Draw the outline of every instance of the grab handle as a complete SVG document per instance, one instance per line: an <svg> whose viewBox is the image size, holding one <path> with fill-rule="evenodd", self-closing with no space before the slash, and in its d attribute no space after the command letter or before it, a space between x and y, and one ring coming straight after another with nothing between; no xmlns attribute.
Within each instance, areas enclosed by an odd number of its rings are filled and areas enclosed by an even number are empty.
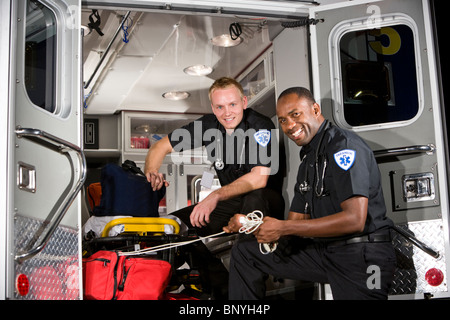
<svg viewBox="0 0 450 320"><path fill-rule="evenodd" d="M25 252L16 255L14 260L21 262L31 258L43 250L46 245L58 226L81 189L86 179L86 159L83 150L79 147L71 143L39 129L23 128L18 127L15 131L18 138L33 138L47 142L57 147L59 151L64 153L73 152L76 154L80 163L80 167L78 181L67 194L65 201L63 201L58 209L52 222L48 225L46 234L42 238L38 244Z"/></svg>
<svg viewBox="0 0 450 320"><path fill-rule="evenodd" d="M430 155L434 154L436 148L433 144L430 144L426 145L419 145L397 148L395 148L379 150L373 152L376 158L405 155L419 153L426 153Z"/></svg>
<svg viewBox="0 0 450 320"><path fill-rule="evenodd" d="M414 245L416 246L423 251L434 258L437 259L440 257L440 253L432 249L432 248L420 241L415 237L406 231L400 228L401 227L394 226L393 229L398 233L404 237Z"/></svg>

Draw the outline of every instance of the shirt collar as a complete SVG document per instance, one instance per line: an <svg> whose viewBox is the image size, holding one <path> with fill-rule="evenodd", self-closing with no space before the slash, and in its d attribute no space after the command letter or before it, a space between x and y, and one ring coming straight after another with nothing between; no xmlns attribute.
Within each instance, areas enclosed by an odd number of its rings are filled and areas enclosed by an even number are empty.
<svg viewBox="0 0 450 320"><path fill-rule="evenodd" d="M324 121L319 128L318 132L315 135L311 141L306 145L301 148L300 153L300 159L303 160L303 159L306 155L312 151L314 151L320 146L318 146L321 134L325 130L325 126L327 121Z"/></svg>

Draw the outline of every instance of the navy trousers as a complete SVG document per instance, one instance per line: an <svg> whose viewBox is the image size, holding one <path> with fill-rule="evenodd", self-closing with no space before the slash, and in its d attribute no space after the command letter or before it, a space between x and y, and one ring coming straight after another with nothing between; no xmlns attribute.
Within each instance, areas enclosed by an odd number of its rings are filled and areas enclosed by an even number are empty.
<svg viewBox="0 0 450 320"><path fill-rule="evenodd" d="M298 237L287 237L280 239L277 249L273 252L265 255L261 253L256 238L251 239L243 239L234 245L230 264L230 282L229 299L234 300L248 300L263 299L265 295L265 282L268 274L279 278L299 280L330 284L333 298L337 300L346 299L387 299L389 288L392 281L396 263L395 252L391 242L365 243L359 243L335 246L322 244Z"/></svg>
<svg viewBox="0 0 450 320"><path fill-rule="evenodd" d="M194 228L190 223L190 215L195 205L184 208L172 213L170 213L180 218L189 228L194 230L200 236L206 236L223 231L223 227L227 225L231 217L237 213L247 214L255 210L260 210L266 216L272 216L282 219L284 215L284 210L285 204L281 194L269 188L264 188L253 191L241 196L228 200L219 202L216 208L210 215L210 222L207 226L200 228ZM224 300L228 298L228 271L220 260L210 253L206 246L200 241L186 247L191 254L193 267L198 268L200 278L203 290L212 295L214 299L220 300Z"/></svg>

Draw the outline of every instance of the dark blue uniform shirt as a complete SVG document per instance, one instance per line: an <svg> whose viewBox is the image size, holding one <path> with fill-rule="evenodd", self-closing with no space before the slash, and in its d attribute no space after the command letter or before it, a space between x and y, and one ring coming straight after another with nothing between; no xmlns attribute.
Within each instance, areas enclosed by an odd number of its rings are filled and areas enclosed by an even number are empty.
<svg viewBox="0 0 450 320"><path fill-rule="evenodd" d="M303 146L300 152L300 158L303 159L299 168L293 201L292 200L290 211L310 214L312 219L323 217L342 211L340 204L344 201L354 196L363 196L368 198L368 212L364 231L360 234L368 234L392 225L392 221L386 217L386 209L381 184L381 177L378 166L372 151L364 141L354 133L334 126L326 127L326 122L324 122L318 132L308 145ZM344 237L320 239L326 241L349 238L358 235L354 234ZM300 190L303 183L304 188Z"/></svg>
<svg viewBox="0 0 450 320"><path fill-rule="evenodd" d="M280 159L280 155L274 124L269 118L249 108L244 110L244 115L242 121L236 128L232 136L227 135L225 129L219 122L214 114L207 114L192 122L182 127L185 131L184 133L178 129L169 134L169 139L175 151L181 151L188 150L202 146L206 146L208 158L213 164L219 157L224 161L224 168L221 170L216 170L217 175L222 186L232 182L241 176L251 171L252 167L259 166L271 167L272 173L268 182L267 187L281 192L283 171L280 167L283 163ZM190 139L185 139L183 134L188 132ZM216 153L220 148L221 154ZM217 143L219 137L221 142Z"/></svg>

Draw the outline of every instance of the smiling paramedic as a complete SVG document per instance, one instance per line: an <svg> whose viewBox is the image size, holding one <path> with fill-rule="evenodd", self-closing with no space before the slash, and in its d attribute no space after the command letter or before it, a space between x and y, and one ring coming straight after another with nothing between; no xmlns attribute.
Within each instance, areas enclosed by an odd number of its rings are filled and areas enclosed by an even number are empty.
<svg viewBox="0 0 450 320"><path fill-rule="evenodd" d="M284 207L284 201L281 195L282 174L278 167L278 145L275 138L270 136L275 126L270 119L247 107L247 98L244 94L242 86L233 79L224 77L215 81L209 89L209 96L213 113L205 115L181 128L175 130L150 148L146 158L145 171L147 178L157 190L166 182L159 169L165 155L171 152L190 150L200 146L206 146L208 156L222 187L215 190L197 204L176 211L170 214L177 216L190 228L194 228L198 235L203 236L219 233L233 215L238 212L250 212L257 209L268 215ZM199 270L202 288L212 294L214 299L226 299L228 295L228 272L220 260L212 256L202 242L197 242L192 249L192 257ZM204 177L209 174L210 178L212 170L206 166Z"/></svg>
<svg viewBox="0 0 450 320"><path fill-rule="evenodd" d="M230 299L263 299L265 292L264 280L268 273L280 278L295 279L330 284L334 299L386 299L395 268L395 255L390 236L391 220L386 217L386 210L381 187L381 176L373 154L364 141L355 134L332 125L322 116L321 109L308 89L295 87L281 93L277 102L277 117L283 132L301 148L300 153L301 162L298 172L294 195L287 221L266 217L260 227L253 233L257 237L239 242L233 247L230 265ZM241 225L239 220L243 215L235 215L224 229L229 232L236 232ZM278 243L274 252L263 254L258 243Z"/></svg>

